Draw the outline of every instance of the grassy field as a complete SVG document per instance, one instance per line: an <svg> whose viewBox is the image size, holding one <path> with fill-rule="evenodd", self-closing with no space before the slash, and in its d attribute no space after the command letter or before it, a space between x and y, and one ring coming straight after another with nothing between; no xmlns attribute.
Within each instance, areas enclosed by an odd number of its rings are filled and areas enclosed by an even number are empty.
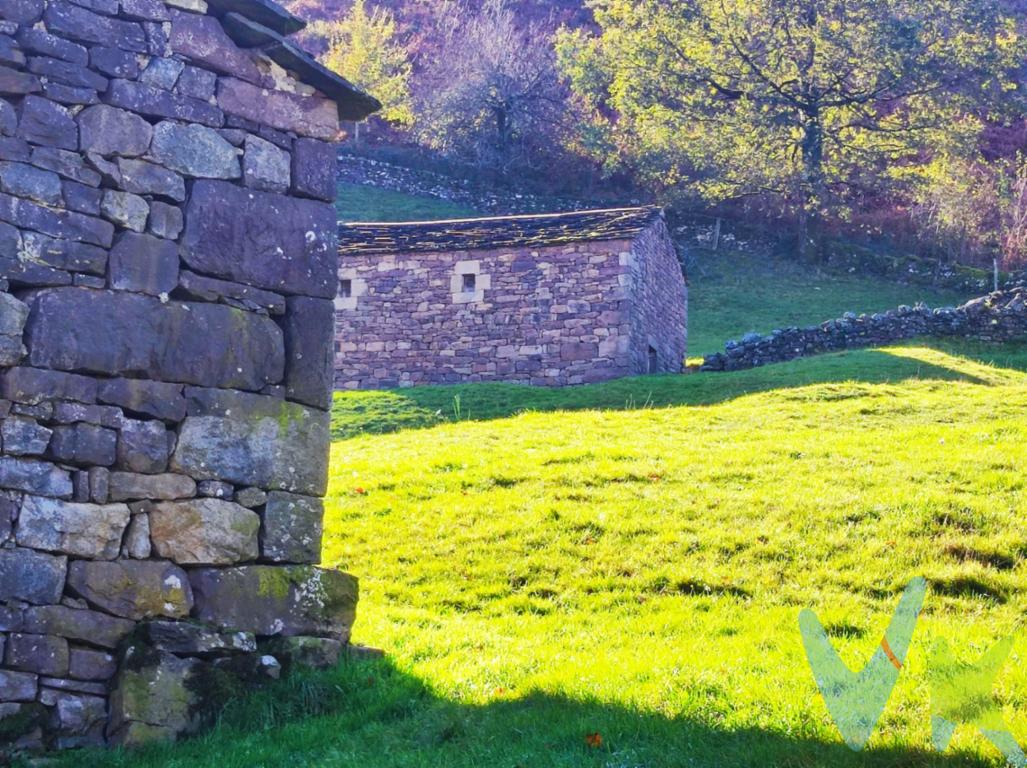
<svg viewBox="0 0 1027 768"><path fill-rule="evenodd" d="M935 638L947 638L960 656L973 661L998 637L1020 630L1027 608L1027 490L1027 347L927 342L845 353L736 373L648 377L561 391L485 385L338 395L333 415L332 477L327 504L325 563L360 575L362 595L354 641L385 649L385 660L344 663L336 672L297 676L227 709L217 730L191 742L129 754L92 752L60 758L54 765L78 768L241 768L289 766L376 768L676 768L680 766L1000 766L1001 757L967 727L943 756L930 752L930 708L926 672L927 649ZM960 298L742 261L733 265L708 261L692 277L692 339L706 349L742 333L925 299L937 304ZM806 664L796 621L801 607L816 609L848 665L859 668L874 650L906 582L921 574L931 585L904 673L866 752L850 753L831 723ZM1016 737L1027 744L1027 644L1019 638L995 691Z"/></svg>
<svg viewBox="0 0 1027 768"><path fill-rule="evenodd" d="M949 754L931 755L925 658L931 640L945 636L965 658L974 659L996 638L1019 629L1027 606L1023 559L1027 549L1023 466L1027 455L1027 347L916 345L827 356L744 373L649 378L560 392L537 392L517 387L444 389L340 397L332 467L325 563L361 574L363 594L355 640L388 650L387 661L345 665L336 673L301 678L228 710L221 730L188 744L130 755L84 755L66 761L80 766L467 766L819 766L1000 765L996 752L968 729L960 729ZM841 744L806 667L795 618L808 605L820 614L848 664L859 667L875 648L903 586L917 574L932 585L904 673L867 751L857 756ZM1019 641L995 691L1017 736L1027 742L1027 646ZM393 434L359 434L360 421L374 411L373 429ZM388 407L367 409L376 396Z"/></svg>
<svg viewBox="0 0 1027 768"><path fill-rule="evenodd" d="M468 217L477 215L471 208L437 198L415 196L380 188L352 184L340 183L336 206L340 221L353 222L388 222L421 221Z"/></svg>
<svg viewBox="0 0 1027 768"><path fill-rule="evenodd" d="M699 251L689 274L690 292L689 352L693 357L723 350L724 341L739 338L748 331L767 332L781 327L813 325L840 316L847 311L871 313L921 301L931 306L951 305L967 299L966 295L925 286L903 285L866 277L826 272L818 273L810 267L781 259L728 251L717 253Z"/></svg>

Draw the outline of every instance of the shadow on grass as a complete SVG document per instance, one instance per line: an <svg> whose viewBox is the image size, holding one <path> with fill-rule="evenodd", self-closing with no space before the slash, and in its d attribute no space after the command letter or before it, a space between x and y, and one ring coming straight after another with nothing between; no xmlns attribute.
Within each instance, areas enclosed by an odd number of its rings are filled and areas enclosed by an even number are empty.
<svg viewBox="0 0 1027 768"><path fill-rule="evenodd" d="M365 768L479 768L565 767L626 768L768 766L904 766L994 766L1000 763L968 753L939 754L916 748L873 747L857 755L841 743L754 728L724 728L716 724L718 713L711 711L708 722L637 711L615 705L536 693L479 705L464 705L437 696L421 681L397 670L388 660L348 662L333 672L295 676L228 708L219 727L208 735L173 746L152 747L134 752L88 752L58 759L53 768L236 768L256 766L321 766Z"/></svg>
<svg viewBox="0 0 1027 768"><path fill-rule="evenodd" d="M880 384L923 379L989 384L1027 370L1027 345L995 345L941 341L915 341L894 350L856 350L824 355L740 372L638 377L585 386L564 388L543 388L497 383L423 387L400 390L337 393L332 416L332 439L341 440L364 434L377 434L430 427L453 421L487 421L531 411L615 410L712 405L754 393L832 383Z"/></svg>

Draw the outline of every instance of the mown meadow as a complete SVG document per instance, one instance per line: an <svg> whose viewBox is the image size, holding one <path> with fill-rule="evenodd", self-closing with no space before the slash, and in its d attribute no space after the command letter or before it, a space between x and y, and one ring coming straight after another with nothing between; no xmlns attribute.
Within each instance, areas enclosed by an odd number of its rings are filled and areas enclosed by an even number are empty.
<svg viewBox="0 0 1027 768"><path fill-rule="evenodd" d="M354 641L385 650L386 658L346 662L335 672L300 675L227 708L215 732L183 744L131 753L90 753L58 758L56 765L137 768L163 766L557 767L656 768L672 766L999 766L1001 756L970 729L960 728L948 753L931 752L927 648L945 637L965 660L976 660L996 639L1020 629L1026 609L1027 345L1002 347L926 340L891 348L844 353L738 373L648 377L556 392L490 385L337 395L324 561L361 576L362 596ZM866 752L847 750L827 714L805 661L796 618L804 606L816 610L847 664L859 668L876 648L904 585L916 575L928 579L929 590L907 665ZM994 690L1015 736L1027 744L1027 644L1019 638ZM695 323L720 345L728 319L698 313L731 313L727 289L717 304L695 297ZM827 315L863 309L843 285ZM739 311L734 324L741 333L772 319ZM907 286L898 302L922 298Z"/></svg>

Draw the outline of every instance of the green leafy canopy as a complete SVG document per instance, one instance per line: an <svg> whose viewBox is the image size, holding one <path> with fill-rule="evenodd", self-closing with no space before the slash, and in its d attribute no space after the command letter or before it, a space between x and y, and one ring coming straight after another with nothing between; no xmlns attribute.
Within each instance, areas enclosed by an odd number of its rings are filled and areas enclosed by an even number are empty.
<svg viewBox="0 0 1027 768"><path fill-rule="evenodd" d="M1002 103L1009 108L1022 101L1022 90L1010 75L1024 51L1013 23L994 0L595 0L593 6L600 33L562 30L557 43L562 71L593 118L579 136L582 147L614 166L629 167L649 182L671 187L687 176L706 199L720 200L770 192L811 209L823 207L825 197L857 189L862 175L892 164L915 162L936 135L960 115L988 113Z"/></svg>

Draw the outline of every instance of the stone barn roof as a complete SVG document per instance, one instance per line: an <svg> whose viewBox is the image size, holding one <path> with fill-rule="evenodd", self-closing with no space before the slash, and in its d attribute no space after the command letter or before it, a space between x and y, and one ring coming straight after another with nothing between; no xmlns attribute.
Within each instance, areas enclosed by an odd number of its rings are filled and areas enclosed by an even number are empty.
<svg viewBox="0 0 1027 768"><path fill-rule="evenodd" d="M293 72L300 81L311 86L337 103L339 118L343 120L362 120L382 107L380 102L339 75L325 67L287 37L305 28L306 22L271 0L207 0L207 12L220 19L226 33L240 48L260 50L283 69Z"/></svg>
<svg viewBox="0 0 1027 768"><path fill-rule="evenodd" d="M507 247L547 247L585 241L631 240L663 216L662 209L655 207L628 208L584 211L565 213L406 223L347 223L340 226L339 249L340 255L369 254L383 254L483 250Z"/></svg>

